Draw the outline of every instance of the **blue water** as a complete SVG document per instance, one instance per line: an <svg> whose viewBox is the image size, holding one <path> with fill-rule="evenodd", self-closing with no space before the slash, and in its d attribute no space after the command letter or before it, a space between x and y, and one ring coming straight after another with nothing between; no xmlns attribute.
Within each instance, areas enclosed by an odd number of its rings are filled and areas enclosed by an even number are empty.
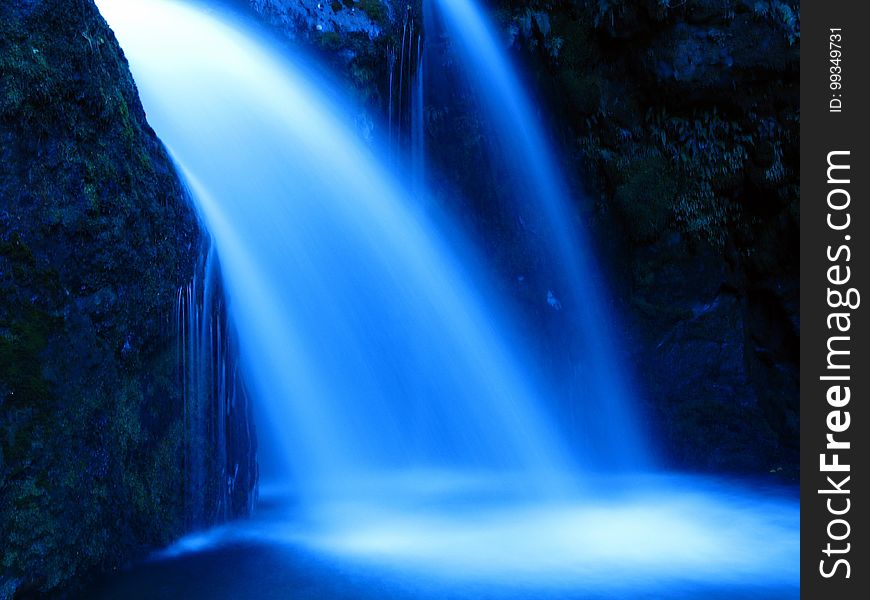
<svg viewBox="0 0 870 600"><path fill-rule="evenodd" d="M662 476L629 480L598 478L596 498L542 502L531 497L514 481L469 474L423 472L370 481L352 498L323 503L318 510L301 517L294 490L264 487L261 493L261 509L253 519L190 535L150 559L88 591L87 598L317 598L380 599L387 598L476 599L723 598L795 598L799 597L797 499L779 490L767 490L689 477Z"/></svg>
<svg viewBox="0 0 870 600"><path fill-rule="evenodd" d="M497 167L498 177L509 180L503 184L512 210L541 257L539 269L547 284L536 291L540 304L564 312L572 329L568 351L573 355L574 387L579 388L572 400L575 404L588 405L590 398L595 398L594 410L580 410L583 422L576 430L590 445L578 444L589 468L645 468L655 463L640 423L631 383L631 372L622 365L613 341L619 337L618 317L609 309L605 282L597 271L577 208L580 204L576 189L567 184L534 102L530 99L507 54L505 34L497 31L474 0L432 0L437 18L429 17L428 29L443 30L466 82L481 108L482 133L488 140L489 158Z"/></svg>
<svg viewBox="0 0 870 600"><path fill-rule="evenodd" d="M358 472L420 465L498 467L541 473L564 460L562 451L538 409L545 404L508 343L502 322L475 287L481 275L467 273L462 260L434 225L405 202L405 192L358 139L348 122L356 107L338 105L275 52L198 8L165 0L100 3L124 46L151 124L156 128L187 180L216 246L257 403L277 430L299 484L311 488L315 478L329 482Z"/></svg>
<svg viewBox="0 0 870 600"><path fill-rule="evenodd" d="M97 0L128 57L149 120L170 151L185 179L219 254L232 320L238 329L241 358L266 437L277 440L275 484L262 490L263 509L254 519L195 534L92 592L105 597L546 597L607 596L750 592L768 596L793 594L797 588L797 503L783 493L663 475L604 478L575 456L548 413L556 387L533 376L509 310L490 294L487 273L471 265L485 264L452 221L419 201L388 169L388 149L363 145L352 124L357 107L312 73L318 65L305 56L287 56L267 43L261 33L200 5L172 0ZM601 372L591 381L598 394L586 398L590 411L606 414L603 453L620 452L630 460L644 452L606 344L595 344ZM601 318L597 287L582 285L589 257L576 246L580 257L567 266L587 319ZM508 63L486 54L506 74ZM535 152L547 146L531 133ZM504 93L520 93L514 81Z"/></svg>

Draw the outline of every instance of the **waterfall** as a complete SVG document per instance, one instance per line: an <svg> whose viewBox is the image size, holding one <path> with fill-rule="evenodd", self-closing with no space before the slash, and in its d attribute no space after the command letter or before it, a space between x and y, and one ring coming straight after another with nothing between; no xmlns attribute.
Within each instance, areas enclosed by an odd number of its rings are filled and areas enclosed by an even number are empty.
<svg viewBox="0 0 870 600"><path fill-rule="evenodd" d="M163 554L170 560L225 544L258 575L242 582L221 554L207 576L232 597L286 595L303 565L312 567L320 579L307 591L312 597L365 571L366 594L342 588L343 597L397 597L411 590L427 597L491 597L476 587L453 589L454 582L507 588L518 597L539 597L543 588L584 596L671 596L678 587L688 598L698 591L793 590L797 582L797 509L790 497L741 490L688 477L657 475L633 478L592 474L614 454L617 466L639 465L645 452L609 340L603 300L585 244L573 239L574 226L560 227L568 198L534 117L479 14L460 0L443 0L455 23L454 36L474 35L482 64L466 49L468 65L492 67L493 94L504 94L504 132L515 126L524 162L517 181L529 180L538 224L552 235L551 261L567 264L544 300L577 312L583 331L590 393L582 396L593 432L578 465L549 410L557 387L529 372L526 340L517 334L516 316L495 296L480 253L460 235L457 220L418 208L410 191L391 172L391 142L370 149L355 136L351 117L358 107L337 100L300 67L312 63L306 55L289 56L228 16L176 0L97 0L126 53L149 120L169 150L212 237L221 268L208 268L179 293L178 319L187 374L185 402L199 407L203 380L227 391L230 372L215 351L229 338L226 326L215 327L208 283L219 273L226 293L219 303L238 335L238 357L263 427L271 429L292 480L293 500L267 520L235 524L183 539ZM264 573L255 544L281 550L267 555L287 567ZM234 477L231 462L217 459L228 482ZM210 351L215 371L196 367ZM408 112L397 108L390 114L395 128ZM204 427L193 413L189 427Z"/></svg>
<svg viewBox="0 0 870 600"><path fill-rule="evenodd" d="M563 343L571 359L570 371L559 376L570 379L568 414L576 415L573 431L590 466L601 468L644 468L654 462L639 419L630 372L620 362L618 316L609 308L608 292L592 256L592 250L577 213L578 195L566 182L538 114L507 55L502 39L473 0L431 0L435 10L427 10L426 32L445 38L466 84L476 97L490 159L495 165L503 194L519 230L515 235L538 257L534 267L538 280L535 293L541 306L562 313L561 326L571 331Z"/></svg>
<svg viewBox="0 0 870 600"><path fill-rule="evenodd" d="M183 173L215 242L247 372L267 427L275 428L302 494L364 473L406 468L499 469L543 480L566 470L566 453L548 421L544 391L524 371L521 349L502 310L478 290L482 274L469 272L468 261L435 222L419 215L403 190L340 115L353 114L353 107L333 106L325 94L269 48L195 8L166 0L100 3L122 40L149 117ZM545 493L551 484L538 484L534 486Z"/></svg>

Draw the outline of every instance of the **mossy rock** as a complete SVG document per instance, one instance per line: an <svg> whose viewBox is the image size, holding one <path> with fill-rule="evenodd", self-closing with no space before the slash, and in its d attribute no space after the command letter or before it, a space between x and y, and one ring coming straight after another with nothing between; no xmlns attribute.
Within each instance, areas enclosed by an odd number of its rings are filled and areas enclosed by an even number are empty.
<svg viewBox="0 0 870 600"><path fill-rule="evenodd" d="M359 8L365 12L375 23L383 27L385 27L389 25L390 14L387 5L381 0L359 0Z"/></svg>
<svg viewBox="0 0 870 600"><path fill-rule="evenodd" d="M671 221L674 201L677 191L677 183L670 164L660 155L655 152L633 160L626 161L626 165L620 169L621 175L613 196L614 204L633 239L645 242L652 241L664 232Z"/></svg>
<svg viewBox="0 0 870 600"><path fill-rule="evenodd" d="M572 111L572 118L591 116L598 112L601 100L601 83L597 74L593 72L584 72L573 69L566 69L560 73L561 83Z"/></svg>
<svg viewBox="0 0 870 600"><path fill-rule="evenodd" d="M66 590L93 572L119 566L150 546L166 543L183 531L182 403L171 318L176 290L191 277L203 245L198 221L165 150L148 125L123 53L92 0L34 0L0 4L0 458L0 536L3 540L0 587L40 596Z"/></svg>

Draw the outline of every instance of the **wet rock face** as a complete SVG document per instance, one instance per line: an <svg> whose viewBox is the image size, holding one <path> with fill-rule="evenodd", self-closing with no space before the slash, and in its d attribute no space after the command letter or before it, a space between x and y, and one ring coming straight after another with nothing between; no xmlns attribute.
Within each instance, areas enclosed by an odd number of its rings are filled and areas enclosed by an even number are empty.
<svg viewBox="0 0 870 600"><path fill-rule="evenodd" d="M95 571L113 568L179 535L189 524L186 503L184 450L192 441L185 427L178 338L174 320L179 289L191 280L207 247L194 213L164 149L147 123L123 53L91 0L30 0L0 5L0 538L4 539L0 567L0 598L18 592L44 593L64 588ZM213 415L216 398L204 410ZM228 512L241 515L246 506ZM209 477L226 476L211 470Z"/></svg>
<svg viewBox="0 0 870 600"><path fill-rule="evenodd" d="M683 4L616 3L594 28L591 36L605 64L594 68L602 95L598 116L578 128L592 177L605 192L601 209L611 208L626 235L623 261L613 269L624 274L629 318L638 335L635 362L639 367L657 429L667 432L664 455L681 466L693 469L770 474L796 480L798 473L798 294L798 92L799 14L797 6L787 2L697 1ZM651 164L658 177L643 180Z"/></svg>
<svg viewBox="0 0 870 600"><path fill-rule="evenodd" d="M362 31L372 39L381 35L388 26L393 2L388 0L249 0L249 4L254 11L280 27L291 37L316 37L320 34L334 33L345 34Z"/></svg>
<svg viewBox="0 0 870 600"><path fill-rule="evenodd" d="M262 22L272 27L278 35L292 45L314 55L346 84L346 91L355 98L360 108L354 119L364 138L373 142L375 130L380 123L389 123L389 131L378 131L378 137L391 140L409 135L406 130L411 95L408 87L417 68L418 45L422 39L422 4L420 0L401 2L394 0L234 0L235 5L241 5Z"/></svg>
<svg viewBox="0 0 870 600"><path fill-rule="evenodd" d="M708 247L694 245L675 235L635 251L630 316L634 339L631 360L643 381L655 428L666 433L659 443L664 456L682 467L707 472L765 473L792 480L797 479L799 430L797 280L790 276L750 282L740 271L739 263L724 260Z"/></svg>

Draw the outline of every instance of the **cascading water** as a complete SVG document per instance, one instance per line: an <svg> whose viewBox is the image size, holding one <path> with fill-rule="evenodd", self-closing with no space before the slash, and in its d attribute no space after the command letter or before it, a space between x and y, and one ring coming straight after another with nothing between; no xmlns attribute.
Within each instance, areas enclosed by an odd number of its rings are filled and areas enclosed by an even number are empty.
<svg viewBox="0 0 870 600"><path fill-rule="evenodd" d="M796 510L792 501L776 494L749 495L688 478L587 479L574 488L572 461L546 410L548 388L524 372L522 354L505 313L480 291L487 283L446 222L418 214L409 196L384 169L389 151L376 155L358 141L343 117L355 107L331 103L321 86L232 19L175 0L97 0L128 57L150 121L172 153L214 238L247 378L264 424L274 429L291 473L294 500L249 523L238 523L183 539L162 555L191 578L205 559L202 594L217 588L223 597L262 597L303 586L315 597L486 596L570 589L596 593L642 589L685 595L697 589L793 590L796 583ZM144 583L172 573L151 566L108 594L141 593ZM760 539L766 547L747 555Z"/></svg>
<svg viewBox="0 0 870 600"><path fill-rule="evenodd" d="M541 473L564 460L538 408L543 404L510 353L498 319L476 293L457 258L438 237L433 224L418 218L403 203L402 192L337 116L343 112L273 54L236 31L184 4L156 0L100 4L123 40L150 118L186 176L217 247L251 379L272 422L280 425L287 454L303 484L315 477L331 481L364 471L411 466L499 467Z"/></svg>
<svg viewBox="0 0 870 600"><path fill-rule="evenodd" d="M572 377L575 390L570 400L574 409L580 408L580 423L576 431L587 444L580 449L588 467L638 469L652 464L651 451L639 426L627 369L621 367L614 341L618 336L615 316L608 310L605 293L576 213L577 202L565 181L536 112L508 59L501 40L473 0L431 0L437 10L427 12L427 31L442 33L450 44L449 52L464 73L464 80L478 100L490 157L498 166L498 178L510 201L511 210L522 224L523 236L534 238L525 242L543 259L536 269L541 280L537 292L539 303L564 312L573 332L566 344L574 364Z"/></svg>

